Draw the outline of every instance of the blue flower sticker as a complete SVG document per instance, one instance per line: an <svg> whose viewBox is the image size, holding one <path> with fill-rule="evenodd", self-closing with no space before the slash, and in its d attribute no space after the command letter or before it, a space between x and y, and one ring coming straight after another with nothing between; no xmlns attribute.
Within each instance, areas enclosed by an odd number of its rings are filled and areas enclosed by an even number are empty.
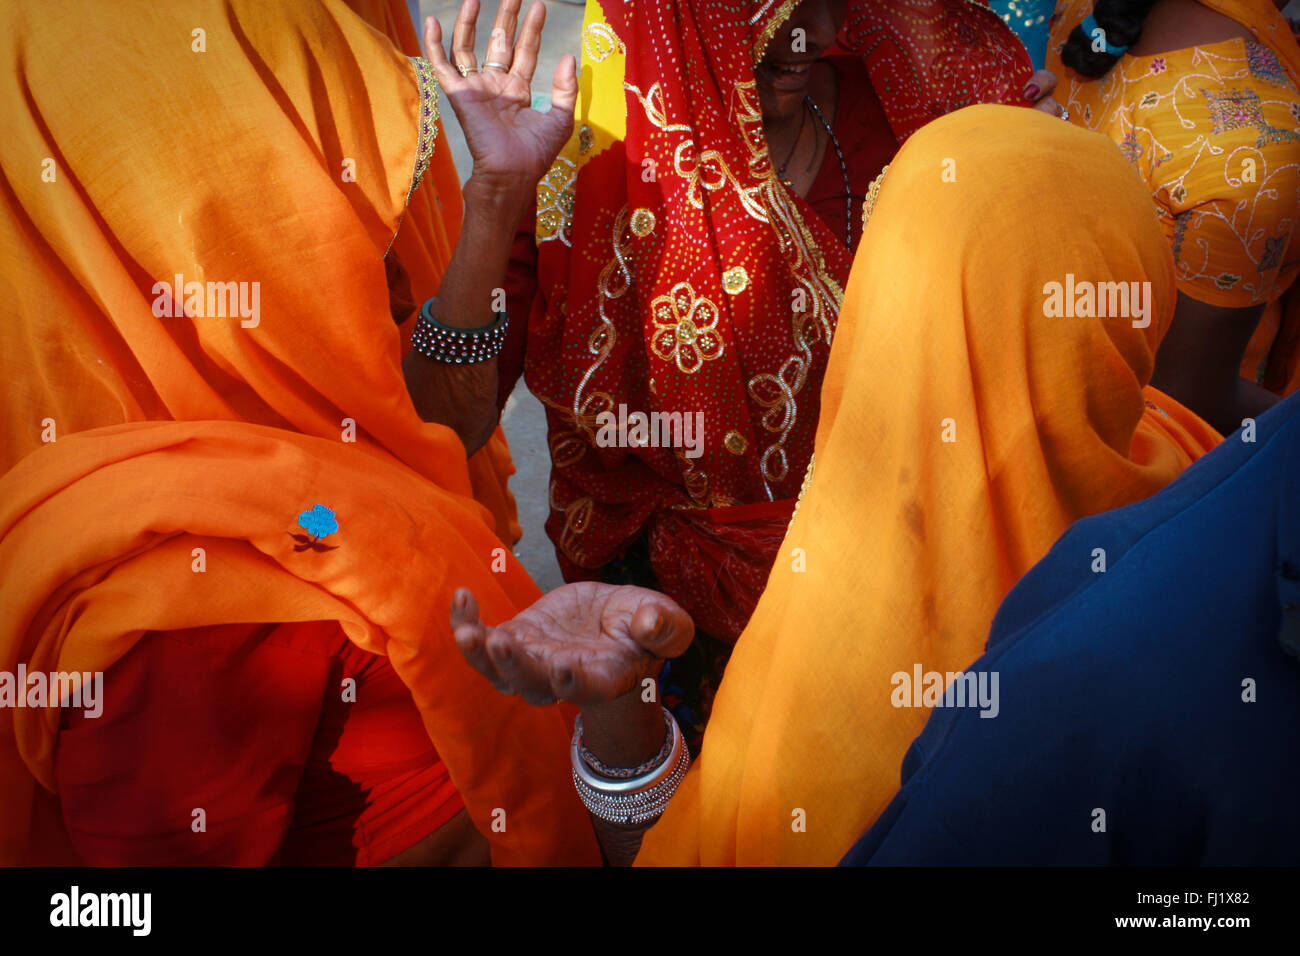
<svg viewBox="0 0 1300 956"><path fill-rule="evenodd" d="M294 549L297 553L309 549L318 552L322 552L334 549L338 546L323 544L320 539L338 531L339 527L335 513L330 509L318 503L311 510L300 513L298 517L298 525L309 533L309 535L289 533L296 543Z"/></svg>

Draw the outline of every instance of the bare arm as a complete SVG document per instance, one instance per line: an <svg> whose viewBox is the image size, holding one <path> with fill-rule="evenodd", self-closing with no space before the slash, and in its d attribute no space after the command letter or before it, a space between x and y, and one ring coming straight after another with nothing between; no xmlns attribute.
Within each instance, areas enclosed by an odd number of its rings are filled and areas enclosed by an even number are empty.
<svg viewBox="0 0 1300 956"><path fill-rule="evenodd" d="M528 184L512 193L493 186L478 185L472 177L464 189L465 205L464 225L431 310L437 321L454 328L479 328L492 324L494 291L503 286L506 261L517 226L530 198ZM498 377L496 358L470 365L452 365L432 360L412 350L402 363L408 390L420 418L445 424L456 430L470 455L487 443L498 421L497 395Z"/></svg>
<svg viewBox="0 0 1300 956"><path fill-rule="evenodd" d="M565 699L582 707L584 745L604 764L619 767L636 767L655 757L664 742L665 724L659 703L642 701L643 682L657 673L665 659L680 655L693 639L694 624L682 608L665 595L637 587L578 582L550 591L510 620L489 628L480 621L477 603L468 590L460 589L453 599L450 620L456 644L468 662L504 694L518 694L528 703L539 707ZM608 860L615 865L629 865L637 855L646 826L621 826L593 818L593 825Z"/></svg>
<svg viewBox="0 0 1300 956"><path fill-rule="evenodd" d="M1190 298L1180 293L1173 320L1157 354L1152 384L1182 403L1226 436L1240 427L1244 418L1258 416L1278 401L1278 397L1240 377L1239 370L1246 348L1262 314L1262 305L1238 310L1216 307Z"/></svg>
<svg viewBox="0 0 1300 956"><path fill-rule="evenodd" d="M605 764L617 767L636 767L655 755L664 740L664 724L658 702L643 702L640 687L606 704L591 706L583 708L584 745ZM649 823L636 826L624 826L608 822L593 816L593 825L608 862L614 866L630 866L638 853L644 834L653 824Z"/></svg>
<svg viewBox="0 0 1300 956"><path fill-rule="evenodd" d="M456 19L449 59L443 48L441 26L435 18L426 19L425 45L440 86L457 115L473 160L473 172L464 189L465 223L430 312L437 321L452 328L473 329L491 325L496 290L502 289L512 240L537 183L571 133L577 92L576 63L572 56L564 57L555 72L549 113L531 110L531 81L535 69L546 7L538 1L529 9L515 42L521 0L503 0L498 9L480 71L474 47L479 0L465 0ZM496 359L465 365L447 364L413 352L403 362L404 377L415 408L423 419L448 425L457 431L469 454L480 449L490 437L498 421Z"/></svg>

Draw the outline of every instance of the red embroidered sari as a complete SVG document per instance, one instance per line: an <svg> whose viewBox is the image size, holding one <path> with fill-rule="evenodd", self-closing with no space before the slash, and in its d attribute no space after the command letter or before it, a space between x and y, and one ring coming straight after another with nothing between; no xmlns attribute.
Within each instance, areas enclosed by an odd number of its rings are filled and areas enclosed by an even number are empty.
<svg viewBox="0 0 1300 956"><path fill-rule="evenodd" d="M637 2L589 4L584 33L583 85L575 136L539 187L537 228L539 289L528 327L525 373L529 388L546 404L552 472L548 529L567 580L592 579L644 535L656 584L691 612L702 631L734 643L766 582L807 467L817 420L821 381L852 256L842 237L777 178L769 156L752 68L798 1L755 0L750 18L737 18L734 6L697 0ZM970 0L854 2L839 42L862 58L898 143L933 117L975 102L1016 102L1033 68L1017 37L989 9ZM679 429L702 413L703 437ZM647 435L637 432L636 411L649 417Z"/></svg>

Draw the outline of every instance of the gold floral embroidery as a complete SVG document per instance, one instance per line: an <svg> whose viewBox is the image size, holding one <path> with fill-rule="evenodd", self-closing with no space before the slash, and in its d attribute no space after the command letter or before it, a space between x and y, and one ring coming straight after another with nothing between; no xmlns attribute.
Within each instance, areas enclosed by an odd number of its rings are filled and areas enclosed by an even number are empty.
<svg viewBox="0 0 1300 956"><path fill-rule="evenodd" d="M584 394L593 377L611 353L617 340L617 328L606 312L606 302L622 298L631 289L632 279L626 258L631 248L631 238L625 240L629 219L626 204L616 214L612 232L613 257L602 270L597 282L598 292L597 307L600 324L588 336L588 352L596 358L587 368L574 394L572 411L576 424L587 432L589 438L594 441L594 430L582 425L584 410L590 407L592 398L606 393L596 393L584 400Z"/></svg>
<svg viewBox="0 0 1300 956"><path fill-rule="evenodd" d="M574 207L574 189L577 171L575 164L563 156L559 156L537 186L537 243L558 240L571 247L570 232Z"/></svg>
<svg viewBox="0 0 1300 956"><path fill-rule="evenodd" d="M660 129L666 132L692 132L691 126L684 124L669 124L666 101L661 84L657 82L651 85L644 94L637 86L624 82L624 89L635 94L641 103L650 122Z"/></svg>
<svg viewBox="0 0 1300 956"><path fill-rule="evenodd" d="M569 467L585 457L589 447L582 439L580 433L571 431L553 433L548 440L553 466L558 469Z"/></svg>
<svg viewBox="0 0 1300 956"><path fill-rule="evenodd" d="M749 276L747 270L742 266L735 266L725 271L722 277L723 286L726 292L733 295L741 294L749 285Z"/></svg>
<svg viewBox="0 0 1300 956"><path fill-rule="evenodd" d="M644 237L653 232L656 224L655 214L650 209L642 207L635 210L631 217L630 227L633 234L639 237Z"/></svg>
<svg viewBox="0 0 1300 956"><path fill-rule="evenodd" d="M549 485L548 500L551 510L564 514L564 523L559 536L560 549L568 559L581 567L588 566L585 552L581 545L581 536L587 529L596 504L591 497L582 497L565 506L560 505L555 498L556 486L553 479Z"/></svg>
<svg viewBox="0 0 1300 956"><path fill-rule="evenodd" d="M674 171L688 182L687 200L698 209L704 209L703 194L700 190L716 191L729 184L734 187L737 196L748 214L759 221L768 221L768 216L761 197L764 187L762 183L748 188L742 184L719 151L711 149L696 153L694 140L687 140L677 145L674 155Z"/></svg>
<svg viewBox="0 0 1300 956"><path fill-rule="evenodd" d="M747 449L748 445L747 439L739 432L735 430L729 430L724 439L724 445L728 452L734 455L739 456L743 455Z"/></svg>
<svg viewBox="0 0 1300 956"><path fill-rule="evenodd" d="M705 362L716 360L724 353L724 343L717 329L719 318L717 306L708 298L697 295L689 283L679 281L668 294L659 296L651 302L651 310L656 329L651 341L651 348L655 355L667 362L675 362L679 370L686 374L695 374Z"/></svg>
<svg viewBox="0 0 1300 956"><path fill-rule="evenodd" d="M710 484L707 474L699 469L694 461L686 457L684 449L674 448L674 454L677 459L682 473L684 486L696 507L721 506L719 502L710 502Z"/></svg>
<svg viewBox="0 0 1300 956"><path fill-rule="evenodd" d="M600 63L615 53L626 54L625 45L609 25L603 22L591 22L584 32L584 48L587 56L593 63Z"/></svg>

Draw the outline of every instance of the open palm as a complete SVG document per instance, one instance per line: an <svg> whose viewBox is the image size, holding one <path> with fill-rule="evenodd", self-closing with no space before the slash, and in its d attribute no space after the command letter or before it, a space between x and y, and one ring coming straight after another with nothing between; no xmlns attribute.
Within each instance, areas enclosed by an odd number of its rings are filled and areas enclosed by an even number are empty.
<svg viewBox="0 0 1300 956"><path fill-rule="evenodd" d="M480 622L477 603L470 591L461 588L454 596L450 615L454 638L465 658L503 693L521 695L529 704L544 705L565 699L584 707L607 703L636 688L644 677L656 674L664 659L680 655L690 644L694 631L692 619L674 600L658 592L638 587L579 582L550 591L510 620L491 628Z"/></svg>
<svg viewBox="0 0 1300 956"><path fill-rule="evenodd" d="M570 54L556 68L551 96L552 108L546 114L531 109L531 83L537 60L545 14L545 4L536 1L526 15L516 44L515 35L521 0L503 0L498 9L481 69L475 53L476 21L480 9L478 0L467 0L462 5L454 27L450 61L443 49L441 24L432 16L426 20L425 45L439 82L462 127L473 161L473 177L491 187L518 188L521 183L531 185L541 178L571 134L577 94L576 61Z"/></svg>

